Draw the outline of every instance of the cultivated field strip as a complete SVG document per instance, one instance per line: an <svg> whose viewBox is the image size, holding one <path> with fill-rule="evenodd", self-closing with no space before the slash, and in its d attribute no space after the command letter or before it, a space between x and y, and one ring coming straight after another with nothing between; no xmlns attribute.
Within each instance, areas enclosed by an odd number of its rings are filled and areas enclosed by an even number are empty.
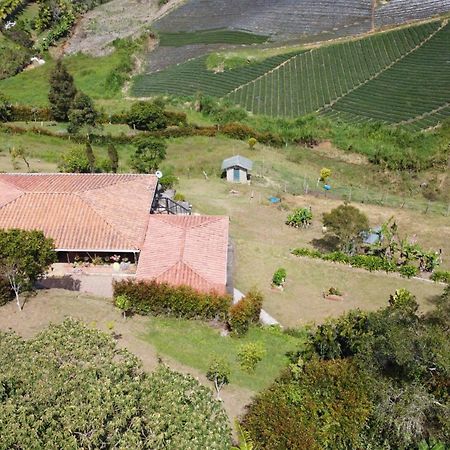
<svg viewBox="0 0 450 450"><path fill-rule="evenodd" d="M227 96L235 103L256 114L275 116L293 117L313 112L330 105L362 84L371 80L400 60L426 43L439 29L441 23L436 22L380 34L368 38L315 49L295 56L285 61L278 67L256 79L235 89Z"/></svg>
<svg viewBox="0 0 450 450"><path fill-rule="evenodd" d="M332 115L338 115L343 113L370 119L390 123L400 123L406 125L411 125L417 128L430 128L449 116L450 88L450 26L448 23L427 42L377 77L368 83L361 86L339 100L331 107ZM325 113L330 115L330 110Z"/></svg>
<svg viewBox="0 0 450 450"><path fill-rule="evenodd" d="M162 71L142 75L135 78L132 88L132 95L139 97L146 97L161 94L167 94L185 96L190 96L200 92L207 95L218 97L222 97L240 85L258 77L278 66L284 61L292 57L292 54L284 54L269 58L259 63L251 64L231 70L217 73L207 70L206 63L206 56L193 59L181 64L172 66Z"/></svg>

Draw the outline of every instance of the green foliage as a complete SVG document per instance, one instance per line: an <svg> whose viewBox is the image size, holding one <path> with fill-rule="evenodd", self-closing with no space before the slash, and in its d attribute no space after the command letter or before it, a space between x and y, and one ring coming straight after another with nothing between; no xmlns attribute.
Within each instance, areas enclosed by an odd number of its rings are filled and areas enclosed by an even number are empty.
<svg viewBox="0 0 450 450"><path fill-rule="evenodd" d="M242 425L249 433L253 441L262 449L310 449L319 450L328 449L363 448L360 435L364 428L370 409L366 380L351 360L333 360L324 362L314 359L305 365L298 377L287 372L267 390L257 395L243 419Z"/></svg>
<svg viewBox="0 0 450 450"><path fill-rule="evenodd" d="M161 366L149 375L143 371L137 358L125 350L117 348L115 341L109 336L68 319L59 325L53 325L33 339L25 341L12 334L0 333L0 362L2 369L0 376L0 433L2 437L2 448L76 448L184 449L205 448L228 450L230 443L230 431L226 415L220 402L214 401L210 391L191 377L179 374Z"/></svg>
<svg viewBox="0 0 450 450"><path fill-rule="evenodd" d="M114 302L115 306L121 310L124 316L125 318L127 313L131 308L131 302L127 296L125 295L119 295L115 297Z"/></svg>
<svg viewBox="0 0 450 450"><path fill-rule="evenodd" d="M362 212L353 206L346 204L336 207L328 213L323 213L323 223L328 232L332 234L338 238L340 242L340 248L347 253L352 253L354 250L356 245L362 241L362 233L369 229L369 224L367 216Z"/></svg>
<svg viewBox="0 0 450 450"><path fill-rule="evenodd" d="M14 41L0 35L0 56L2 63L0 66L0 80L8 78L13 76L20 72L25 67L29 64L32 55L30 50L22 45Z"/></svg>
<svg viewBox="0 0 450 450"><path fill-rule="evenodd" d="M284 282L285 284L287 274L286 269L282 268L278 268L274 273L272 279L272 281L273 285L278 286L283 286Z"/></svg>
<svg viewBox="0 0 450 450"><path fill-rule="evenodd" d="M69 73L61 60L58 60L50 75L50 89L48 97L53 118L58 121L67 121L69 112L71 108L77 92L75 87L73 78Z"/></svg>
<svg viewBox="0 0 450 450"><path fill-rule="evenodd" d="M409 278L411 278L418 275L419 271L415 266L409 265L405 265L399 267L398 271L402 277Z"/></svg>
<svg viewBox="0 0 450 450"><path fill-rule="evenodd" d="M450 284L450 271L434 271L431 276L430 279L436 282L442 282Z"/></svg>
<svg viewBox="0 0 450 450"><path fill-rule="evenodd" d="M311 224L313 216L312 213L311 208L297 208L290 214L288 216L285 223L290 226L297 228L306 228Z"/></svg>
<svg viewBox="0 0 450 450"><path fill-rule="evenodd" d="M123 280L114 282L114 299L120 296L126 296L129 300L131 304L129 312L144 315L162 315L189 318L214 319L225 320L231 303L230 297L225 295L220 295L216 293L201 293L187 286L175 287L165 283L158 283L154 281L145 281Z"/></svg>
<svg viewBox="0 0 450 450"><path fill-rule="evenodd" d="M0 122L8 122L12 117L12 107L9 101L6 96L4 96L0 91Z"/></svg>
<svg viewBox="0 0 450 450"><path fill-rule="evenodd" d="M249 148L253 150L258 141L253 137L252 137L248 139L248 142Z"/></svg>
<svg viewBox="0 0 450 450"><path fill-rule="evenodd" d="M89 167L89 171L92 173L94 173L95 172L96 158L93 151L91 144L88 142L87 141L85 148L86 159L87 159Z"/></svg>
<svg viewBox="0 0 450 450"><path fill-rule="evenodd" d="M259 291L252 290L247 293L246 296L237 303L233 304L229 309L228 316L228 324L231 330L234 335L241 336L246 334L251 324L258 324L263 301L263 297Z"/></svg>
<svg viewBox="0 0 450 450"><path fill-rule="evenodd" d="M91 98L79 90L75 96L68 114L69 125L68 128L69 133L76 133L80 128L88 126L89 127L95 127L99 118L99 114L95 109L94 104Z"/></svg>
<svg viewBox="0 0 450 450"><path fill-rule="evenodd" d="M62 156L59 164L59 168L62 172L71 173L90 173L91 169L90 163L87 157L86 151L81 147L74 147Z"/></svg>
<svg viewBox="0 0 450 450"><path fill-rule="evenodd" d="M8 280L8 279L3 276L0 276L0 306L2 306L12 300L14 296L14 293Z"/></svg>
<svg viewBox="0 0 450 450"><path fill-rule="evenodd" d="M148 131L152 131L166 128L167 124L167 119L162 107L154 102L145 102L141 101L133 104L127 116L127 122L130 127L140 130Z"/></svg>
<svg viewBox="0 0 450 450"><path fill-rule="evenodd" d="M237 358L241 367L245 371L250 372L254 372L256 366L263 358L266 354L266 351L264 347L261 343L257 343L251 342L252 343L242 344L238 349Z"/></svg>
<svg viewBox="0 0 450 450"><path fill-rule="evenodd" d="M320 178L319 176L320 181L324 182L324 184L331 175L331 170L327 168L322 168L320 172Z"/></svg>
<svg viewBox="0 0 450 450"><path fill-rule="evenodd" d="M119 156L116 147L111 143L110 142L107 149L109 162L111 170L113 173L117 173L119 165Z"/></svg>
<svg viewBox="0 0 450 450"><path fill-rule="evenodd" d="M19 294L24 291L30 290L33 286L34 282L44 275L52 264L56 261L56 255L53 240L45 237L42 231L33 230L29 231L17 229L4 230L0 229L0 276L8 280L16 296L16 301L19 309L22 309L19 298Z"/></svg>
<svg viewBox="0 0 450 450"><path fill-rule="evenodd" d="M225 359L219 357L215 357L211 362L209 366L208 370L206 374L207 379L213 382L215 387L218 399L220 397L220 391L224 385L229 384L230 380L231 371L230 367L228 363Z"/></svg>
<svg viewBox="0 0 450 450"><path fill-rule="evenodd" d="M130 165L137 173L151 173L158 169L161 162L165 159L167 146L163 140L156 138L143 136L145 137L139 137L134 140L137 148L130 161Z"/></svg>

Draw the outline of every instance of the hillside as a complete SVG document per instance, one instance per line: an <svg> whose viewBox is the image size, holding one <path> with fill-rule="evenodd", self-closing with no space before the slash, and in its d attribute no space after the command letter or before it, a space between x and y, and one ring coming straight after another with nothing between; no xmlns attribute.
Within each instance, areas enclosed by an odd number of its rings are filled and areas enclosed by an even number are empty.
<svg viewBox="0 0 450 450"><path fill-rule="evenodd" d="M132 92L138 97L165 93L177 95L193 95L198 92L219 97L225 97L253 113L271 116L293 117L319 111L353 121L374 120L390 123L408 123L417 128L425 128L435 125L449 114L450 89L450 72L446 66L450 58L450 26L445 22L434 22L412 26L378 34L362 39L300 51L269 58L264 61L217 73L207 70L205 56L161 71L140 76L135 81Z"/></svg>

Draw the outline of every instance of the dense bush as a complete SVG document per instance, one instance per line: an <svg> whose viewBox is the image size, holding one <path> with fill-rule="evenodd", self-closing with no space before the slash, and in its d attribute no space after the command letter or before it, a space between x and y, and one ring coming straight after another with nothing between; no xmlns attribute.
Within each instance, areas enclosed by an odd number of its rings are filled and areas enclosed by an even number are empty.
<svg viewBox="0 0 450 450"><path fill-rule="evenodd" d="M286 269L282 268L278 268L274 273L272 279L272 284L279 287L284 285L285 282L287 274Z"/></svg>
<svg viewBox="0 0 450 450"><path fill-rule="evenodd" d="M221 404L213 399L211 391L192 378L172 371L162 366L150 374L144 373L137 358L126 350L118 349L115 342L110 336L88 328L72 320L67 320L60 325L51 326L32 340L25 341L11 333L0 333L0 422L1 448L54 448L75 449L98 448L159 449L204 449L228 450L231 444L228 420Z"/></svg>
<svg viewBox="0 0 450 450"><path fill-rule="evenodd" d="M52 114L50 108L43 108L33 107L26 105L11 105L11 116L10 121L52 121Z"/></svg>
<svg viewBox="0 0 450 450"><path fill-rule="evenodd" d="M449 289L445 291L435 310L424 316L418 315L418 305L413 295L404 289L399 289L390 297L388 306L374 312L352 311L338 318L329 320L309 332L306 341L298 351L290 354L291 364L269 389L260 393L249 407L242 423L257 446L263 450L295 448L302 449L417 449L422 441L441 443L450 441L448 381L450 374Z"/></svg>
<svg viewBox="0 0 450 450"><path fill-rule="evenodd" d="M0 277L0 306L1 306L12 300L14 296L14 294L11 288L11 286L9 282L6 278Z"/></svg>
<svg viewBox="0 0 450 450"><path fill-rule="evenodd" d="M150 281L145 281L123 280L114 282L114 298L120 296L124 296L128 298L130 302L129 312L145 315L164 315L188 318L215 319L225 321L226 319L231 302L231 298L226 295L220 295L214 292L208 293L201 293L187 286L175 287L165 283L158 283L154 280Z"/></svg>
<svg viewBox="0 0 450 450"><path fill-rule="evenodd" d="M73 173L91 173L91 168L90 163L84 149L80 147L74 147L66 153L62 155L59 165L60 172Z"/></svg>
<svg viewBox="0 0 450 450"><path fill-rule="evenodd" d="M450 271L437 271L433 272L430 278L434 281L437 282L442 282L450 284Z"/></svg>
<svg viewBox="0 0 450 450"><path fill-rule="evenodd" d="M247 293L246 296L237 303L233 305L229 308L228 321L229 326L233 334L238 335L244 335L248 330L251 324L255 324L259 323L259 318L263 302L263 298L260 292L254 290Z"/></svg>
<svg viewBox="0 0 450 450"><path fill-rule="evenodd" d="M127 123L130 127L140 130L148 131L152 131L166 128L168 121L163 109L161 106L153 102L142 102L133 103L128 114Z"/></svg>
<svg viewBox="0 0 450 450"><path fill-rule="evenodd" d="M290 226L297 228L306 228L311 224L313 216L312 215L311 208L298 208L288 215L285 223Z"/></svg>
<svg viewBox="0 0 450 450"><path fill-rule="evenodd" d="M9 100L0 92L0 122L6 122L10 120L11 120L12 114L12 107Z"/></svg>

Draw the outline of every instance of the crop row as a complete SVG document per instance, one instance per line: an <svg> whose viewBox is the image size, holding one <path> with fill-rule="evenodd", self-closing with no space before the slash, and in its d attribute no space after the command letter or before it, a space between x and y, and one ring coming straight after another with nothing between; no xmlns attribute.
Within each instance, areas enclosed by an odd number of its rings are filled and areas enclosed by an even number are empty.
<svg viewBox="0 0 450 450"><path fill-rule="evenodd" d="M182 47L187 45L206 44L228 44L237 45L260 44L266 42L269 37L236 30L229 30L219 29L217 30L210 30L191 32L163 32L159 33L159 42L160 46L165 46Z"/></svg>
<svg viewBox="0 0 450 450"><path fill-rule="evenodd" d="M439 27L438 22L381 34L368 38L316 49L299 55L277 69L255 81L249 83L229 94L230 99L248 110L258 114L293 117L315 111L345 95L360 84L373 77L419 45Z"/></svg>
<svg viewBox="0 0 450 450"><path fill-rule="evenodd" d="M292 54L285 54L272 57L258 63L252 63L242 67L217 73L208 70L206 66L206 56L199 57L186 62L155 73L145 74L135 78L132 88L133 95L142 97L160 94L166 94L186 96L191 96L198 92L217 97L223 96L242 84L252 80L266 73L294 55Z"/></svg>
<svg viewBox="0 0 450 450"><path fill-rule="evenodd" d="M445 109L429 115L428 113L437 109L450 100L450 25L447 25L431 39L422 46L376 78L345 96L333 105L333 110L367 117L392 123L396 123L409 120L418 117L416 126L430 127L447 115ZM423 119L419 118L424 115Z"/></svg>

